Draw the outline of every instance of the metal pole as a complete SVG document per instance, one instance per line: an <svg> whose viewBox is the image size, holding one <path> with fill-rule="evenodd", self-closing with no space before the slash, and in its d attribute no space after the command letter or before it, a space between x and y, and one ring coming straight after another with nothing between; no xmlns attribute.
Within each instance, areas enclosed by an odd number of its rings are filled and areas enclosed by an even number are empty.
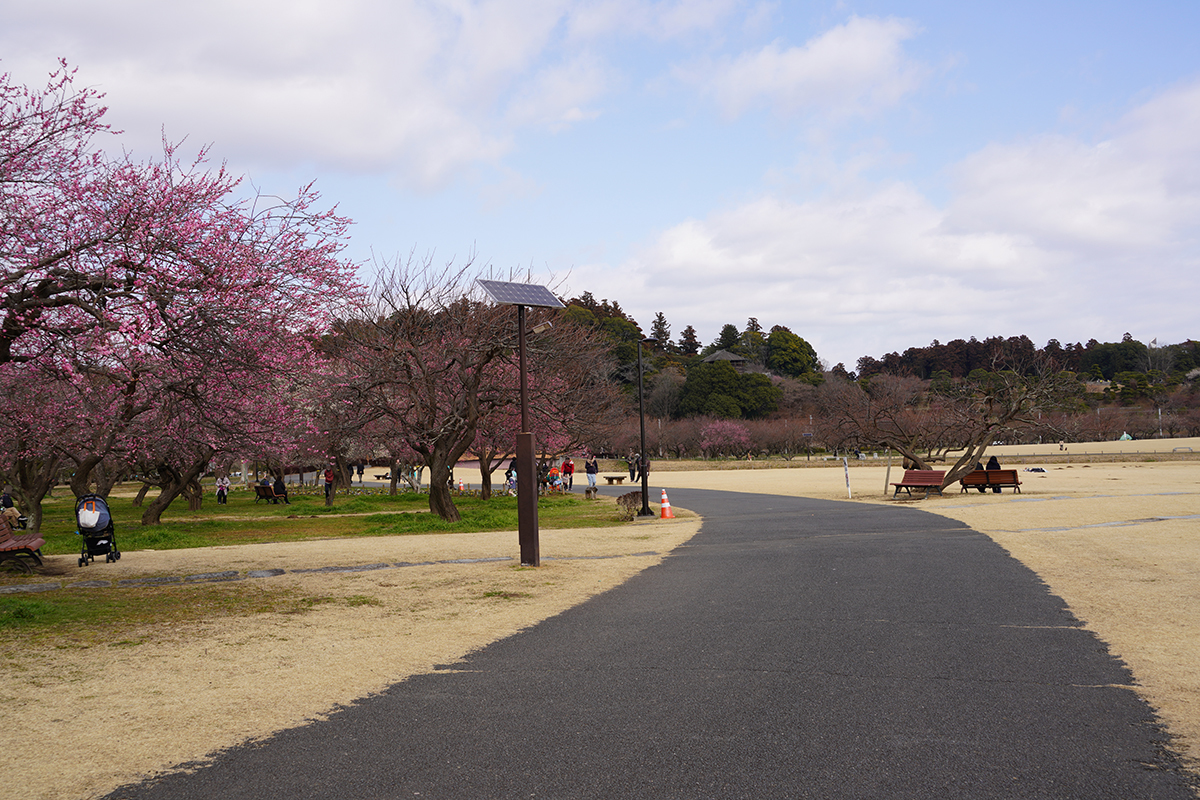
<svg viewBox="0 0 1200 800"><path fill-rule="evenodd" d="M526 362L526 308L522 305L518 305L518 324L519 390L521 418L520 432L530 431L528 417L528 396Z"/></svg>
<svg viewBox="0 0 1200 800"><path fill-rule="evenodd" d="M518 335L519 379L521 414L521 430L517 437L517 465L518 521L521 565L536 567L540 565L536 469L534 459L534 439L529 427L527 376L526 363L526 332L525 307L518 304Z"/></svg>
<svg viewBox="0 0 1200 800"><path fill-rule="evenodd" d="M646 469L647 460L646 455L646 444L643 383L643 368L642 353L643 341L638 342L638 384L640 431L640 460L642 507L637 516L654 516L648 505L648 477Z"/></svg>

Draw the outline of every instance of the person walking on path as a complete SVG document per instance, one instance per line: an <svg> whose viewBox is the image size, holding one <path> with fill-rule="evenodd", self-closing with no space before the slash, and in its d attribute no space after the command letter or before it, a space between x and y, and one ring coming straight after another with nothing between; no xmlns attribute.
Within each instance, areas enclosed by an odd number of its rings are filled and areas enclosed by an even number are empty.
<svg viewBox="0 0 1200 800"><path fill-rule="evenodd" d="M222 505L227 504L227 499L229 488L231 484L229 477L224 475L216 479L216 490L217 504Z"/></svg>
<svg viewBox="0 0 1200 800"><path fill-rule="evenodd" d="M592 489L596 489L597 481L598 467L597 460L594 454L588 454L585 458L585 472L587 477L588 487Z"/></svg>
<svg viewBox="0 0 1200 800"><path fill-rule="evenodd" d="M642 481L643 477L648 477L649 471L649 461L648 456L639 454L637 458L637 476L635 480L637 482Z"/></svg>
<svg viewBox="0 0 1200 800"><path fill-rule="evenodd" d="M1000 470L1001 466L996 456L992 455L987 463L986 470ZM993 486L993 493L1001 493L1001 486Z"/></svg>
<svg viewBox="0 0 1200 800"><path fill-rule="evenodd" d="M636 480L637 463L641 457L631 452L627 458L627 461L630 481L632 482Z"/></svg>

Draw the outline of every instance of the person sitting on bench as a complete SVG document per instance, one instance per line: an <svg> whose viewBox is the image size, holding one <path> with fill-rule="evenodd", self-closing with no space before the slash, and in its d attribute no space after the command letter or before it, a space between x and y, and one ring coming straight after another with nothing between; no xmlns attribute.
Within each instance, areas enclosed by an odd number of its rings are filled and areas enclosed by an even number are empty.
<svg viewBox="0 0 1200 800"><path fill-rule="evenodd" d="M277 476L273 486L273 493L276 498L281 498L285 504L290 504L286 487L281 477Z"/></svg>
<svg viewBox="0 0 1200 800"><path fill-rule="evenodd" d="M996 456L994 455L990 457L990 458L986 466L986 470L998 470L1002 468ZM1001 486L993 486L993 493L1001 493Z"/></svg>

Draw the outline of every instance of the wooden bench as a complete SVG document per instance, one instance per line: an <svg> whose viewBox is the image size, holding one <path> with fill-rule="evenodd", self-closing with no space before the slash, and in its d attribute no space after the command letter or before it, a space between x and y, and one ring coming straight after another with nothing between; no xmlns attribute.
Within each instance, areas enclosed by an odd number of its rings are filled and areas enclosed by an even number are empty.
<svg viewBox="0 0 1200 800"><path fill-rule="evenodd" d="M384 481L390 481L392 475L388 474L375 474L374 477L375 480Z"/></svg>
<svg viewBox="0 0 1200 800"><path fill-rule="evenodd" d="M1020 483L1016 469L1001 469L999 470L975 470L963 476L960 480L961 492L965 492L970 488L982 489L986 487L997 487L1010 486L1020 493Z"/></svg>
<svg viewBox="0 0 1200 800"><path fill-rule="evenodd" d="M626 476L622 475L607 475L603 476L606 480L608 485L622 484Z"/></svg>
<svg viewBox="0 0 1200 800"><path fill-rule="evenodd" d="M945 470L906 470L902 481L891 483L895 488L894 498L902 488L911 498L911 489L916 488L925 488L925 497L927 497L930 489L935 489L940 496L942 486L945 476Z"/></svg>
<svg viewBox="0 0 1200 800"><path fill-rule="evenodd" d="M33 567L22 557L26 556L33 561L33 565L43 566L40 549L45 543L44 539L35 534L28 534L18 537L7 519L0 517L0 562L11 561L22 571L26 573L32 573Z"/></svg>
<svg viewBox="0 0 1200 800"><path fill-rule="evenodd" d="M257 483L253 485L256 496L255 503L261 500L266 500L270 503L277 504L282 500L286 502L286 494L282 495L276 494L272 486L265 486Z"/></svg>

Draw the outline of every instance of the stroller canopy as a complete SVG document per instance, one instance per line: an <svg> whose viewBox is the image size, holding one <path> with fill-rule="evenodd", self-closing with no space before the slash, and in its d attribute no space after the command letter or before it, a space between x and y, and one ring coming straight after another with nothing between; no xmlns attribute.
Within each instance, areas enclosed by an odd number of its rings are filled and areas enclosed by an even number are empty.
<svg viewBox="0 0 1200 800"><path fill-rule="evenodd" d="M87 495L78 500L76 508L76 515L79 529L81 533L98 532L107 529L111 524L111 516L106 501L101 497L94 495Z"/></svg>

